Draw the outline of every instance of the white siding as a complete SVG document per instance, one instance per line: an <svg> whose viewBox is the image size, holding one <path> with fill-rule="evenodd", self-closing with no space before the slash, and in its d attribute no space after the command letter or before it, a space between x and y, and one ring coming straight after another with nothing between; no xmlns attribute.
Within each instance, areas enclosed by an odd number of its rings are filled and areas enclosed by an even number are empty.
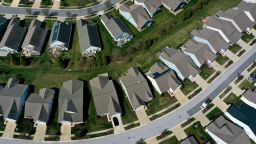
<svg viewBox="0 0 256 144"><path fill-rule="evenodd" d="M138 28L138 27L135 21L131 15L130 13L125 12L121 10L119 10L120 14L133 25L137 28Z"/></svg>

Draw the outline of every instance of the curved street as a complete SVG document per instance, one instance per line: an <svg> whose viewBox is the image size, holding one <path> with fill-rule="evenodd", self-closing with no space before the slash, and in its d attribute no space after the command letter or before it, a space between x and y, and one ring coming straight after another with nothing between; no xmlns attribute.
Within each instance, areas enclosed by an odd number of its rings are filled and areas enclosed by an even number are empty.
<svg viewBox="0 0 256 144"><path fill-rule="evenodd" d="M99 13L97 12L105 11L113 7L118 3L122 2L124 0L107 0L105 1L104 1L92 6L80 9L58 9L42 8L38 8L16 7L12 7L0 5L0 14L8 14L17 15L36 16L42 16L61 17L80 17L84 16L85 17L93 15ZM29 10L27 9L31 9L31 11Z"/></svg>
<svg viewBox="0 0 256 144"><path fill-rule="evenodd" d="M200 105L208 99L213 99L217 97L229 84L237 78L238 74L243 72L256 58L256 45L252 46L245 54L241 56L239 60L235 63L223 73L205 89L194 98L188 102L178 108L172 112L160 118L140 127L125 131L124 133L96 138L87 140L77 140L64 143L75 143L80 144L78 143L97 144L120 144L135 143L141 139L148 139L155 136L159 135L161 133L166 129L170 129L184 122L201 110ZM29 141L25 140L9 139L0 138L0 143L10 143L15 144L22 143L26 144L31 143L41 143L39 142ZM54 142L57 143L62 143L60 142ZM47 143L46 141L42 143Z"/></svg>

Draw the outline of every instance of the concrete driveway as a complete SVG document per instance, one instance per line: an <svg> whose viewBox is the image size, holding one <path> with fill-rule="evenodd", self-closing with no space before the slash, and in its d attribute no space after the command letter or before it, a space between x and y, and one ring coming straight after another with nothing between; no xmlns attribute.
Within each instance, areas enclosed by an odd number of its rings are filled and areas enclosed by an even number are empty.
<svg viewBox="0 0 256 144"><path fill-rule="evenodd" d="M195 78L195 82L203 89L207 88L209 84L199 75L198 74Z"/></svg>
<svg viewBox="0 0 256 144"><path fill-rule="evenodd" d="M187 102L188 101L190 100L186 97L188 96L185 96L183 92L179 89L175 91L174 94L176 98L181 105Z"/></svg>
<svg viewBox="0 0 256 144"><path fill-rule="evenodd" d="M45 124L37 124L36 129L35 136L34 134L34 139L32 140L37 141L44 141L44 139L46 131L47 125Z"/></svg>
<svg viewBox="0 0 256 144"><path fill-rule="evenodd" d="M7 123L3 134L2 137L7 138L13 138L14 132L17 124L16 123L12 121L8 121Z"/></svg>
<svg viewBox="0 0 256 144"><path fill-rule="evenodd" d="M60 141L70 141L71 139L71 123L63 123L61 126L61 132Z"/></svg>
<svg viewBox="0 0 256 144"><path fill-rule="evenodd" d="M140 125L143 125L149 123L150 121L146 112L145 109L139 109L135 111L136 114L140 123Z"/></svg>

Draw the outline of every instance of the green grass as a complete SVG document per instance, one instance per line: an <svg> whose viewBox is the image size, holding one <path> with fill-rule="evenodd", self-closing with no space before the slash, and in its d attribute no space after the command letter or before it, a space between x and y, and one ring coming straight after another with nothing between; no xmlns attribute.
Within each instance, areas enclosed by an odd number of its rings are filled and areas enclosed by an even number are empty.
<svg viewBox="0 0 256 144"><path fill-rule="evenodd" d="M140 126L140 123L134 123L136 124L132 124L125 127L123 128L126 130L134 128Z"/></svg>
<svg viewBox="0 0 256 144"><path fill-rule="evenodd" d="M0 120L0 131L4 131L5 127L4 120Z"/></svg>
<svg viewBox="0 0 256 144"><path fill-rule="evenodd" d="M210 83L218 77L221 73L220 71L217 72L206 82Z"/></svg>
<svg viewBox="0 0 256 144"><path fill-rule="evenodd" d="M128 98L125 98L124 100L124 104L125 112L123 112L122 116L122 120L123 124L125 124L133 122L137 120L138 120L138 119L134 111L133 110L129 101Z"/></svg>
<svg viewBox="0 0 256 144"><path fill-rule="evenodd" d="M181 88L181 91L186 95L190 94L191 92L195 90L198 86L198 84L194 82L189 81L191 80L186 79L182 82L183 84Z"/></svg>
<svg viewBox="0 0 256 144"><path fill-rule="evenodd" d="M98 1L94 0L65 0L61 1L61 6L66 6L64 7L72 6L85 7L96 3Z"/></svg>
<svg viewBox="0 0 256 144"><path fill-rule="evenodd" d="M25 119L21 119L23 120L19 120L17 123L17 125L15 131L15 132L28 134L30 135L35 133L35 129L34 124L32 120Z"/></svg>
<svg viewBox="0 0 256 144"><path fill-rule="evenodd" d="M176 104L170 108L166 110L159 114L153 114L152 118L151 116L150 119L152 121L165 115L169 113L174 110L180 106L180 103L178 103Z"/></svg>
<svg viewBox="0 0 256 144"><path fill-rule="evenodd" d="M204 65L199 69L201 70L199 74L200 74L201 77L205 80L209 78L215 71L213 68L209 68L208 66Z"/></svg>
<svg viewBox="0 0 256 144"><path fill-rule="evenodd" d="M239 88L243 89L241 90L249 89L253 89L256 87L252 84L254 83L252 83L246 79L244 81L243 80L239 86Z"/></svg>
<svg viewBox="0 0 256 144"><path fill-rule="evenodd" d="M224 100L225 103L228 104L234 104L238 105L242 102L240 98L240 96L236 96L233 92L229 94Z"/></svg>
<svg viewBox="0 0 256 144"><path fill-rule="evenodd" d="M60 135L60 132L61 124L58 123L58 109L54 114L52 111L51 115L54 115L54 119L52 121L51 120L47 126L46 133L48 135Z"/></svg>
<svg viewBox="0 0 256 144"><path fill-rule="evenodd" d="M236 44L234 45L229 47L229 49L232 53L236 54L237 52L241 50L241 46L240 46Z"/></svg>
<svg viewBox="0 0 256 144"><path fill-rule="evenodd" d="M241 39L247 43L249 43L254 37L254 35L253 34L249 34L245 33L242 37Z"/></svg>
<svg viewBox="0 0 256 144"><path fill-rule="evenodd" d="M160 144L180 144L180 143L176 137L174 136L171 137L159 143Z"/></svg>
<svg viewBox="0 0 256 144"><path fill-rule="evenodd" d="M4 3L10 3L11 4L13 0L3 0Z"/></svg>
<svg viewBox="0 0 256 144"><path fill-rule="evenodd" d="M217 107L216 107L205 116L211 121L215 119L224 113Z"/></svg>
<svg viewBox="0 0 256 144"><path fill-rule="evenodd" d="M229 59L227 56L224 56L218 55L216 59L216 62L220 64L221 65L225 64Z"/></svg>

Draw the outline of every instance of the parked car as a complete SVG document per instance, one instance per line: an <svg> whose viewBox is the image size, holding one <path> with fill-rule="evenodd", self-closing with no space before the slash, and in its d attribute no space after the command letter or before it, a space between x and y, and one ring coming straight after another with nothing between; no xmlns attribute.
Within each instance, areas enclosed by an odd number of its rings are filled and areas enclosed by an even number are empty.
<svg viewBox="0 0 256 144"><path fill-rule="evenodd" d="M201 109L205 109L208 105L209 104L212 102L211 99L207 99L203 104L202 102Z"/></svg>
<svg viewBox="0 0 256 144"><path fill-rule="evenodd" d="M256 75L252 73L251 75L250 73L250 77L249 75L248 79L251 83L252 82L256 82Z"/></svg>

